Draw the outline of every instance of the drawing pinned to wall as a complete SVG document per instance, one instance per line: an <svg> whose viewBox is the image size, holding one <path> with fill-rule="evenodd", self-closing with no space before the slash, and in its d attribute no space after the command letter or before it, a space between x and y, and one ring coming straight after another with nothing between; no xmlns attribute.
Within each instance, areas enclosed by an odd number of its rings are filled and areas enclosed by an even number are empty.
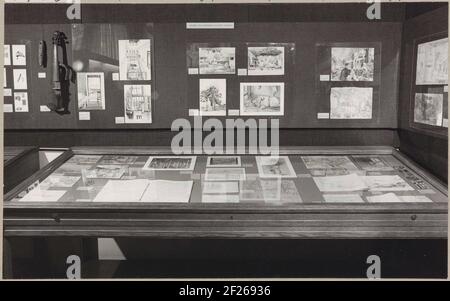
<svg viewBox="0 0 450 301"><path fill-rule="evenodd" d="M26 45L12 45L12 61L13 65L21 66L25 66L26 64Z"/></svg>
<svg viewBox="0 0 450 301"><path fill-rule="evenodd" d="M374 48L356 48L336 47L331 48L331 77L332 81L374 81Z"/></svg>
<svg viewBox="0 0 450 301"><path fill-rule="evenodd" d="M14 69L13 71L13 75L14 89L19 90L26 90L27 88L27 70L25 69Z"/></svg>
<svg viewBox="0 0 450 301"><path fill-rule="evenodd" d="M152 123L151 93L151 85L124 85L124 101L125 119L125 123Z"/></svg>
<svg viewBox="0 0 450 301"><path fill-rule="evenodd" d="M240 114L250 116L256 115L277 116L284 116L284 83L273 83L265 82L263 83L240 83Z"/></svg>
<svg viewBox="0 0 450 301"><path fill-rule="evenodd" d="M199 48L199 66L200 74L235 74L235 47L218 47L216 48Z"/></svg>
<svg viewBox="0 0 450 301"><path fill-rule="evenodd" d="M151 80L151 41L148 39L143 39L141 40L119 40L119 74L120 80Z"/></svg>
<svg viewBox="0 0 450 301"><path fill-rule="evenodd" d="M332 87L330 94L330 119L372 119L372 100L373 88L345 87Z"/></svg>
<svg viewBox="0 0 450 301"><path fill-rule="evenodd" d="M4 66L8 66L11 65L11 58L10 45L4 45Z"/></svg>
<svg viewBox="0 0 450 301"><path fill-rule="evenodd" d="M417 53L416 82L417 85L442 84L448 85L448 37L443 39L437 40L421 44L418 45Z"/></svg>
<svg viewBox="0 0 450 301"><path fill-rule="evenodd" d="M100 72L78 72L77 75L78 109L81 110L105 110L105 96L104 77L104 73Z"/></svg>
<svg viewBox="0 0 450 301"><path fill-rule="evenodd" d="M14 92L14 102L15 112L29 112L28 101L28 93L26 92Z"/></svg>
<svg viewBox="0 0 450 301"><path fill-rule="evenodd" d="M203 116L226 116L226 79L200 79L199 101L200 115Z"/></svg>
<svg viewBox="0 0 450 301"><path fill-rule="evenodd" d="M284 47L248 47L248 75L284 75L285 61L285 51Z"/></svg>
<svg viewBox="0 0 450 301"><path fill-rule="evenodd" d="M436 126L441 126L443 118L443 94L421 93L416 93L415 95L414 118L414 122Z"/></svg>

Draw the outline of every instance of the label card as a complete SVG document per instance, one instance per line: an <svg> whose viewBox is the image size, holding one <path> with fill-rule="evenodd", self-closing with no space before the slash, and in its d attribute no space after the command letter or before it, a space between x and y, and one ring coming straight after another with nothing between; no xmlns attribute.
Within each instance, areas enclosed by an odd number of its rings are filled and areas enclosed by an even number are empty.
<svg viewBox="0 0 450 301"><path fill-rule="evenodd" d="M112 73L112 80L115 81L119 81L120 77L119 78L119 73L115 72L117 73Z"/></svg>
<svg viewBox="0 0 450 301"><path fill-rule="evenodd" d="M228 110L228 115L231 116L239 116L240 114L240 110L230 110L232 109Z"/></svg>
<svg viewBox="0 0 450 301"><path fill-rule="evenodd" d="M38 78L45 79L46 77L46 73L44 72L39 72L38 74Z"/></svg>
<svg viewBox="0 0 450 301"><path fill-rule="evenodd" d="M443 121L443 122L442 126L448 128L448 119L444 118Z"/></svg>
<svg viewBox="0 0 450 301"><path fill-rule="evenodd" d="M188 74L191 75L198 75L199 73L199 69L197 68L188 68Z"/></svg>
<svg viewBox="0 0 450 301"><path fill-rule="evenodd" d="M445 87L444 85L443 92L447 92L448 94L448 85L446 85Z"/></svg>
<svg viewBox="0 0 450 301"><path fill-rule="evenodd" d="M11 104L5 104L4 103L3 108L4 113L12 113L13 111L13 105Z"/></svg>
<svg viewBox="0 0 450 301"><path fill-rule="evenodd" d="M14 102L15 112L29 112L28 105L28 93L26 92L14 92Z"/></svg>
<svg viewBox="0 0 450 301"><path fill-rule="evenodd" d="M79 112L79 120L90 120L90 112Z"/></svg>
<svg viewBox="0 0 450 301"><path fill-rule="evenodd" d="M4 89L4 97L11 96L12 96L12 89Z"/></svg>
<svg viewBox="0 0 450 301"><path fill-rule="evenodd" d="M11 60L10 45L4 45L4 66L8 66L11 65Z"/></svg>
<svg viewBox="0 0 450 301"><path fill-rule="evenodd" d="M238 76L247 76L248 72L247 69L244 68L244 69L239 68L238 71Z"/></svg>
<svg viewBox="0 0 450 301"><path fill-rule="evenodd" d="M27 70L25 69L14 69L13 72L14 85L14 89L19 90L26 90L27 88Z"/></svg>
<svg viewBox="0 0 450 301"><path fill-rule="evenodd" d="M12 45L12 59L13 65L20 66L25 66L26 64L26 45Z"/></svg>
<svg viewBox="0 0 450 301"><path fill-rule="evenodd" d="M320 75L320 81L330 81L330 75Z"/></svg>
<svg viewBox="0 0 450 301"><path fill-rule="evenodd" d="M317 115L317 119L329 119L330 117L330 113L318 113Z"/></svg>
<svg viewBox="0 0 450 301"><path fill-rule="evenodd" d="M40 112L51 112L51 111L48 107L47 105L41 105L40 108Z"/></svg>
<svg viewBox="0 0 450 301"><path fill-rule="evenodd" d="M189 109L189 116L199 116L199 110L197 109Z"/></svg>
<svg viewBox="0 0 450 301"><path fill-rule="evenodd" d="M121 116L117 116L119 117L115 117L115 124L124 124L125 122L125 117Z"/></svg>

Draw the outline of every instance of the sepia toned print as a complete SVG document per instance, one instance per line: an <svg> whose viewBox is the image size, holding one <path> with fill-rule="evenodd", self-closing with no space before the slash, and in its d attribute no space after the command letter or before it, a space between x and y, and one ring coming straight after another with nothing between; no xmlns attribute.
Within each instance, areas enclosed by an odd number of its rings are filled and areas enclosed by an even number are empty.
<svg viewBox="0 0 450 301"><path fill-rule="evenodd" d="M373 88L346 87L332 87L330 94L330 119L372 119L372 96Z"/></svg>
<svg viewBox="0 0 450 301"><path fill-rule="evenodd" d="M284 75L285 61L285 54L284 47L248 47L248 75Z"/></svg>
<svg viewBox="0 0 450 301"><path fill-rule="evenodd" d="M448 83L448 38L447 38L420 44L418 45L417 52L416 82L417 85L446 84Z"/></svg>
<svg viewBox="0 0 450 301"><path fill-rule="evenodd" d="M78 72L77 75L78 109L81 110L105 110L105 97L104 76L104 72Z"/></svg>
<svg viewBox="0 0 450 301"><path fill-rule="evenodd" d="M284 83L271 83L266 82L262 83L240 83L240 114L246 116L255 116L259 115L274 116L284 116Z"/></svg>
<svg viewBox="0 0 450 301"><path fill-rule="evenodd" d="M201 116L226 116L226 79L200 79L199 107Z"/></svg>
<svg viewBox="0 0 450 301"><path fill-rule="evenodd" d="M333 47L331 50L331 81L374 81L374 48L355 48Z"/></svg>
<svg viewBox="0 0 450 301"><path fill-rule="evenodd" d="M119 40L119 74L120 80L151 80L151 41L147 39L143 39L141 40Z"/></svg>
<svg viewBox="0 0 450 301"><path fill-rule="evenodd" d="M199 70L200 74L235 74L235 47L218 47L216 48L199 48Z"/></svg>
<svg viewBox="0 0 450 301"><path fill-rule="evenodd" d="M151 94L151 85L124 85L124 105L125 123L152 123L152 117Z"/></svg>
<svg viewBox="0 0 450 301"><path fill-rule="evenodd" d="M443 94L419 93L415 93L414 118L414 122L436 126L441 126L443 118Z"/></svg>

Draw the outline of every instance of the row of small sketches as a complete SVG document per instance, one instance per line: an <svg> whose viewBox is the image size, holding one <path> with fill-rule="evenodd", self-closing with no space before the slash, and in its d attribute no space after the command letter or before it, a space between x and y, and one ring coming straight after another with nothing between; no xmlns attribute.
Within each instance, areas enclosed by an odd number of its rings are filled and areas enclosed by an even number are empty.
<svg viewBox="0 0 450 301"><path fill-rule="evenodd" d="M284 75L285 71L285 51L284 47L278 47L268 46L266 47L248 47L248 58L247 75ZM209 48L199 48L199 74L236 74L236 56L234 47L211 47Z"/></svg>
<svg viewBox="0 0 450 301"><path fill-rule="evenodd" d="M255 116L259 115L270 116L284 116L284 83L262 82L252 82L250 83L240 83L240 115L247 116ZM226 79L200 79L199 96L199 111L201 116L226 116Z"/></svg>

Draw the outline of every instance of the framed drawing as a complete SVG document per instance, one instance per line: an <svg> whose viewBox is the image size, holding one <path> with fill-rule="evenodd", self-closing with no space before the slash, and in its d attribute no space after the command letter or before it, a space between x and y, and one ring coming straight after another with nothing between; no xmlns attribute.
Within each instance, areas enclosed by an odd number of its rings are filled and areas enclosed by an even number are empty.
<svg viewBox="0 0 450 301"><path fill-rule="evenodd" d="M240 83L240 114L246 116L256 116L260 115L265 116L284 116L284 83L278 82L249 82L245 83Z"/></svg>

